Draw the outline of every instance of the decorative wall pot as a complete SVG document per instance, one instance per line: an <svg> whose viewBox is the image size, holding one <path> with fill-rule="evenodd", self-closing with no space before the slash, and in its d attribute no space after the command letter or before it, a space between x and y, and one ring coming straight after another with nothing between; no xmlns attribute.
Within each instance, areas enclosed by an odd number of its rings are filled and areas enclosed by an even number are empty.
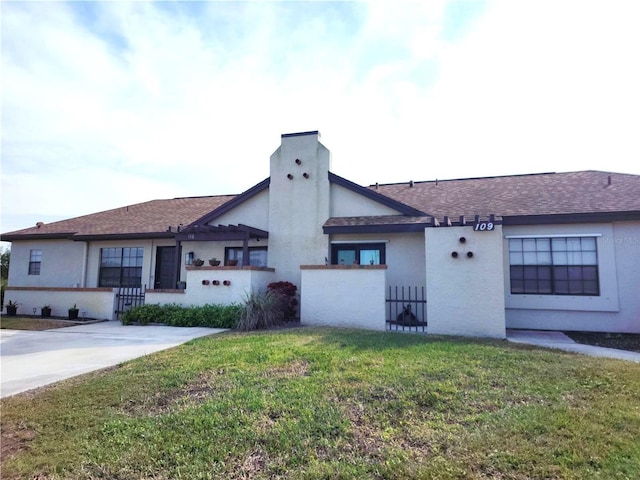
<svg viewBox="0 0 640 480"><path fill-rule="evenodd" d="M7 316L15 317L17 314L17 306L10 306L8 305L6 306Z"/></svg>
<svg viewBox="0 0 640 480"><path fill-rule="evenodd" d="M196 267L202 267L200 266L204 265L204 260L199 259L195 259L194 261L193 259L192 265Z"/></svg>
<svg viewBox="0 0 640 480"><path fill-rule="evenodd" d="M223 285L228 286L230 286L231 283L230 280L224 280L223 283Z"/></svg>
<svg viewBox="0 0 640 480"><path fill-rule="evenodd" d="M236 259L230 259L227 261L227 265L230 266L237 266L238 262L238 260Z"/></svg>
<svg viewBox="0 0 640 480"><path fill-rule="evenodd" d="M213 279L212 284L216 286L220 285L220 281L218 280L214 280Z"/></svg>
<svg viewBox="0 0 640 480"><path fill-rule="evenodd" d="M68 310L68 317L71 321L72 320L78 319L79 309L76 309L72 308Z"/></svg>
<svg viewBox="0 0 640 480"><path fill-rule="evenodd" d="M202 280L202 285L209 285L210 283L210 281L205 279L206 280Z"/></svg>
<svg viewBox="0 0 640 480"><path fill-rule="evenodd" d="M209 261L209 265L212 266L219 266L221 262L220 260L216 260L210 259Z"/></svg>

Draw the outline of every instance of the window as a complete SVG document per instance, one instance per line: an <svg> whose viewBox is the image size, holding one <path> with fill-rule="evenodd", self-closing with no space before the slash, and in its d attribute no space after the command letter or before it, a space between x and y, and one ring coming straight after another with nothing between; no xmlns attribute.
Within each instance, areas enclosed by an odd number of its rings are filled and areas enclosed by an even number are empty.
<svg viewBox="0 0 640 480"><path fill-rule="evenodd" d="M332 244L331 263L338 265L349 265L353 264L368 265L376 265L385 264L385 247L384 243L367 243L355 244Z"/></svg>
<svg viewBox="0 0 640 480"><path fill-rule="evenodd" d="M267 247L249 247L249 265L260 267L267 267L268 252ZM238 265L244 265L243 258L243 247L227 247L225 250L225 265L227 265L229 260L237 260Z"/></svg>
<svg viewBox="0 0 640 480"><path fill-rule="evenodd" d="M140 287L141 285L143 254L143 247L125 247L123 248L101 248L101 254L99 280L99 287Z"/></svg>
<svg viewBox="0 0 640 480"><path fill-rule="evenodd" d="M512 294L573 295L599 296L599 286L596 237L554 237L552 238L509 238L510 284Z"/></svg>
<svg viewBox="0 0 640 480"><path fill-rule="evenodd" d="M41 268L42 254L42 250L30 250L30 256L28 270L28 275L40 275Z"/></svg>

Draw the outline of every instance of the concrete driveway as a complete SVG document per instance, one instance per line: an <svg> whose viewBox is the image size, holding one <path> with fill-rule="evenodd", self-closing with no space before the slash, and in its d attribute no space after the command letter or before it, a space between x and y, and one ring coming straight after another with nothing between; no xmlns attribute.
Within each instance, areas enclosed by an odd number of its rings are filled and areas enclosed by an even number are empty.
<svg viewBox="0 0 640 480"><path fill-rule="evenodd" d="M81 374L111 366L142 356L179 345L195 338L222 332L224 329L197 327L186 328L159 326L124 326L118 321L105 322L41 331L0 330L0 358L1 362L0 397L6 397Z"/></svg>

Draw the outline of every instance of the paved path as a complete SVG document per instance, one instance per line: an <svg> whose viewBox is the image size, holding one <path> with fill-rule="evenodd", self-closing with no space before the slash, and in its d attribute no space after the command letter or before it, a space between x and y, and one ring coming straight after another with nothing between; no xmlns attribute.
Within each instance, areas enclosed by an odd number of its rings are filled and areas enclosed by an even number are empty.
<svg viewBox="0 0 640 480"><path fill-rule="evenodd" d="M507 330L507 339L512 342L530 344L550 348L554 348L572 352L584 354L592 356L626 360L640 363L640 353L608 348L586 345L577 343L561 332L553 331L517 330Z"/></svg>
<svg viewBox="0 0 640 480"><path fill-rule="evenodd" d="M179 345L191 339L226 331L222 329L198 327L187 328L159 326L123 326L119 321L105 322L41 331L0 330L0 397L5 397L78 375L118 364L125 361Z"/></svg>

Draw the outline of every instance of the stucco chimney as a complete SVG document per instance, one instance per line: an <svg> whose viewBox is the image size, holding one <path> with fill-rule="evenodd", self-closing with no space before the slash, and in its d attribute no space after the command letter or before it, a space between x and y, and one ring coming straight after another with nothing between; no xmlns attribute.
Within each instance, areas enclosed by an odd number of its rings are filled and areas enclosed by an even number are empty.
<svg viewBox="0 0 640 480"><path fill-rule="evenodd" d="M329 150L319 142L320 135L318 131L282 134L280 147L270 157L269 212L269 264L278 265L276 274L279 279L290 281L300 287L300 264L321 264L328 252L328 236L323 234L322 226L330 216L330 187L328 175L330 169L331 157Z"/></svg>

